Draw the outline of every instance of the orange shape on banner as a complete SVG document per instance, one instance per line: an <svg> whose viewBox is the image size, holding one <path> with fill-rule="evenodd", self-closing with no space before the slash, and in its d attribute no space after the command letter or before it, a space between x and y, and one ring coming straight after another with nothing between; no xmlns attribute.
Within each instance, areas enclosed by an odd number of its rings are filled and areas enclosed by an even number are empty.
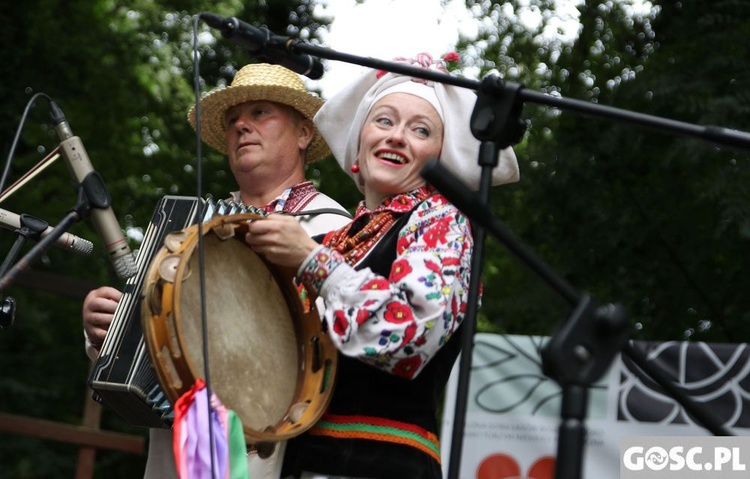
<svg viewBox="0 0 750 479"><path fill-rule="evenodd" d="M555 467L555 458L547 456L548 457L543 457L534 462L530 468L527 475L529 479L554 479Z"/></svg>
<svg viewBox="0 0 750 479"><path fill-rule="evenodd" d="M534 462L529 469L527 475L522 476L520 467L517 461L511 456L506 454L498 453L486 457L477 468L476 479L554 479L555 457L546 456L539 459Z"/></svg>
<svg viewBox="0 0 750 479"><path fill-rule="evenodd" d="M503 479L520 478L521 470L516 460L512 456L498 453L486 457L480 464L477 469L477 479Z"/></svg>

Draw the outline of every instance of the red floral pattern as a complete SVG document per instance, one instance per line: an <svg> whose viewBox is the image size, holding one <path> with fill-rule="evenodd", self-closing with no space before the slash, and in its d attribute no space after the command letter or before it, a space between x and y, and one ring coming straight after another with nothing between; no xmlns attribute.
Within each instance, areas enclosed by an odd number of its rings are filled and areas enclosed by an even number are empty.
<svg viewBox="0 0 750 479"><path fill-rule="evenodd" d="M390 276L390 281L395 282L399 281L412 272L412 270L408 262L404 260L399 260L394 263Z"/></svg>
<svg viewBox="0 0 750 479"><path fill-rule="evenodd" d="M333 329L336 334L341 335L345 333L348 329L348 325L349 321L347 315L342 311L337 311L334 315L334 325Z"/></svg>
<svg viewBox="0 0 750 479"><path fill-rule="evenodd" d="M421 362L421 358L418 356L413 356L402 360L398 362L394 368L394 374L404 377L408 378L413 377L420 368L422 366Z"/></svg>
<svg viewBox="0 0 750 479"><path fill-rule="evenodd" d="M300 278L307 288L317 293L326 303L321 319L331 325L331 337L343 354L358 358L390 373L409 378L416 376L450 337L463 320L468 296L469 274L473 242L467 218L441 194L434 194L422 201L414 193L395 196L376 210L383 208L411 212L408 222L398 234L395 259L387 278L374 274L368 267L358 271L345 262L341 254L322 246L300 267ZM362 203L355 216L362 214Z"/></svg>
<svg viewBox="0 0 750 479"><path fill-rule="evenodd" d="M392 302L386 306L386 310L384 314L384 318L387 322L392 323L399 323L410 322L413 318L411 313L411 309L405 304L396 302Z"/></svg>
<svg viewBox="0 0 750 479"><path fill-rule="evenodd" d="M389 282L382 278L376 278L368 282L361 288L364 290L387 290L389 286Z"/></svg>
<svg viewBox="0 0 750 479"><path fill-rule="evenodd" d="M449 233L451 224L451 218L445 217L439 220L430 230L425 233L424 242L430 247L435 247L440 244L441 245L446 243L446 235Z"/></svg>

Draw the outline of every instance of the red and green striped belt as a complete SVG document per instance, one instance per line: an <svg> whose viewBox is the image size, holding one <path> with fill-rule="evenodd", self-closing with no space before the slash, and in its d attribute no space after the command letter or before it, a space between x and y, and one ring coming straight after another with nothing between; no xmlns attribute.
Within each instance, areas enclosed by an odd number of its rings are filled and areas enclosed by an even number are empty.
<svg viewBox="0 0 750 479"><path fill-rule="evenodd" d="M439 441L436 435L431 432L412 424L376 417L356 415L357 416L324 414L321 419L308 432L308 434L348 439L366 439L406 445L417 449L429 455L439 463L441 462Z"/></svg>

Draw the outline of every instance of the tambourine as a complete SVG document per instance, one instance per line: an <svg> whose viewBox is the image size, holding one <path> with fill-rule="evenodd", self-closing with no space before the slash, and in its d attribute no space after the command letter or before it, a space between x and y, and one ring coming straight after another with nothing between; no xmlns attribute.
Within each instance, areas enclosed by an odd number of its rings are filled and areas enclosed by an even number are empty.
<svg viewBox="0 0 750 479"><path fill-rule="evenodd" d="M151 262L145 279L141 302L144 339L161 386L172 404L194 385L196 378L205 378L204 346L208 352L210 388L226 407L235 411L243 425L246 441L250 444L282 441L301 434L317 422L329 403L337 364L336 348L323 328L312 296L307 307L294 280L294 271L268 263L244 242L248 221L262 221L265 217L254 212L216 217L207 222L165 236L164 244ZM200 236L202 241L205 302L201 301L200 280ZM205 324L202 318L205 304Z"/></svg>

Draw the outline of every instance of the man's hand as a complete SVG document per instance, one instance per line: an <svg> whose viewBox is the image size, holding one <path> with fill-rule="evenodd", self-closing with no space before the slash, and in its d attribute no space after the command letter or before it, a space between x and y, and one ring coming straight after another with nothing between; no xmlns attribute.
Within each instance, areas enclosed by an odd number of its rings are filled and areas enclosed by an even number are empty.
<svg viewBox="0 0 750 479"><path fill-rule="evenodd" d="M91 344L96 350L100 350L107 332L113 319L115 310L122 296L121 292L114 288L106 286L90 291L84 300L83 307L83 325L86 336Z"/></svg>
<svg viewBox="0 0 750 479"><path fill-rule="evenodd" d="M318 245L299 224L293 216L278 214L271 214L267 218L250 222L245 239L255 252L264 255L266 259L275 264L298 269L303 261Z"/></svg>

